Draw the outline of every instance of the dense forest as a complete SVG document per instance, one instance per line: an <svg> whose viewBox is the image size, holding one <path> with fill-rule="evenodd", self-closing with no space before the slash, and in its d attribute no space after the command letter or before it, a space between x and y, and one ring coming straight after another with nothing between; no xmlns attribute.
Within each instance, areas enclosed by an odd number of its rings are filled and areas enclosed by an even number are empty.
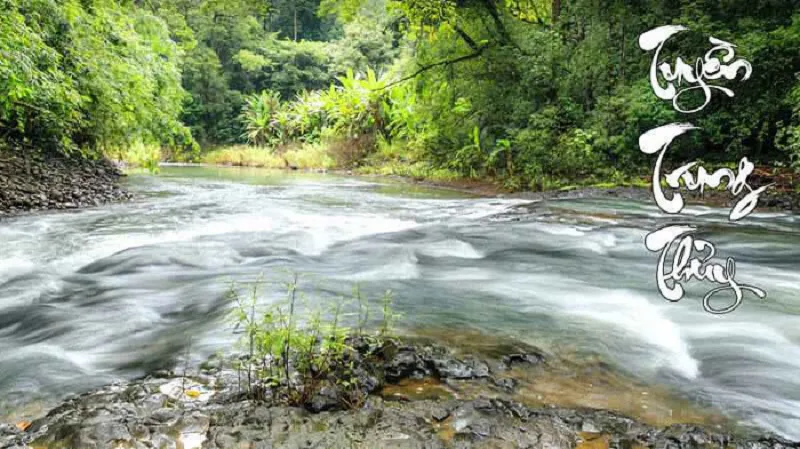
<svg viewBox="0 0 800 449"><path fill-rule="evenodd" d="M363 170L435 178L472 177L494 179L510 189L545 189L568 183L624 182L646 173L652 161L638 150L638 137L647 130L670 122L690 120L703 130L681 141L671 154L675 163L697 159L727 165L745 156L761 165L793 168L800 163L800 10L794 0L137 0L0 0L0 143L7 151L60 153L93 157L100 154L152 164L159 159L329 167L359 167ZM639 49L638 36L652 27L678 23L691 29L671 42L665 60L671 62L679 55L690 62L708 52L710 35L736 45L737 55L753 63L753 75L748 81L724 81L737 96L716 95L705 111L685 117L654 95L647 78L652 55Z"/></svg>

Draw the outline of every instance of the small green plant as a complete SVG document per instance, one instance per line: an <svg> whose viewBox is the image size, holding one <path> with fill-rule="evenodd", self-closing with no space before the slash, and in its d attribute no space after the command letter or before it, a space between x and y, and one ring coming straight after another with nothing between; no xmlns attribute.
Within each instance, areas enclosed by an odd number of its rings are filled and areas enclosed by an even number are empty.
<svg viewBox="0 0 800 449"><path fill-rule="evenodd" d="M381 301L382 319L374 333L368 333L371 305L358 286L354 286L351 300L339 299L324 314L321 308L308 308L305 294L300 289L300 277L295 274L285 285L286 299L261 311L259 305L261 287L264 283L262 277L248 288L246 296L241 294L235 284L231 286L229 294L234 304L232 319L236 328L241 332L240 344L246 352L237 360L236 368L247 397L260 401L279 401L298 406L311 406L315 397L326 388L334 392L339 406L346 408L359 408L369 392L362 366L372 353L363 354L363 347L379 348L390 337L397 315L392 309L392 293L388 290ZM347 305L354 303L355 328L351 330L343 320ZM360 349L353 347L354 341Z"/></svg>
<svg viewBox="0 0 800 449"><path fill-rule="evenodd" d="M400 317L400 314L394 312L392 307L393 305L393 293L391 290L387 290L382 297L382 320L379 332L379 337L384 338L390 337L396 320Z"/></svg>
<svg viewBox="0 0 800 449"><path fill-rule="evenodd" d="M479 126L474 126L471 134L472 140L470 144L466 145L456 152L454 158L450 163L450 168L467 175L472 178L477 178L478 174L475 167L483 166L485 157L482 149L481 134Z"/></svg>

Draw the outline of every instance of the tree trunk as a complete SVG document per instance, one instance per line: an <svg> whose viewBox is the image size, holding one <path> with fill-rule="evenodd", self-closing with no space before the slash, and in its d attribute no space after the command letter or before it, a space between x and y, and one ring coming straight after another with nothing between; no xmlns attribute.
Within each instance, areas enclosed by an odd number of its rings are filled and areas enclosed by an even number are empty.
<svg viewBox="0 0 800 449"><path fill-rule="evenodd" d="M295 4L294 11L294 41L297 42L298 32L298 22L297 11L297 7Z"/></svg>
<svg viewBox="0 0 800 449"><path fill-rule="evenodd" d="M561 13L562 4L562 0L552 0L552 21L554 24L557 23L560 17Z"/></svg>

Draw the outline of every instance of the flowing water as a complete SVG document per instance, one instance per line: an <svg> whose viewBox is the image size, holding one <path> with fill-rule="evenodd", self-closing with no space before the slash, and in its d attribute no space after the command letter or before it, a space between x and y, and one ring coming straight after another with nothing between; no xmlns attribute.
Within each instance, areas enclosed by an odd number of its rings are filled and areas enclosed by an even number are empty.
<svg viewBox="0 0 800 449"><path fill-rule="evenodd" d="M470 198L451 193L361 179L319 175L291 175L254 170L186 167L165 169L160 176L133 175L126 182L142 198L135 202L73 212L39 213L0 222L0 416L35 399L56 398L162 367L190 352L198 357L229 348L235 338L225 315L232 302L226 294L231 282L251 282L264 275L265 302L276 299L290 272L302 273L302 283L313 284L318 294L309 294L305 301L322 303L349 292L355 282L372 298L391 288L405 328L438 329L520 339L555 353L571 354L575 360L601 359L609 368L646 382L668 386L682 396L753 425L800 440L800 221L793 215L756 213L737 226L728 223L726 210L690 206L685 212L723 256L737 259L737 280L764 288L769 295L763 302L751 296L732 314L717 317L704 312L700 300L711 285L692 287L683 301L671 304L660 297L655 284L657 255L644 249L643 236L670 221L652 203L605 199L562 200L530 204L523 200Z"/></svg>

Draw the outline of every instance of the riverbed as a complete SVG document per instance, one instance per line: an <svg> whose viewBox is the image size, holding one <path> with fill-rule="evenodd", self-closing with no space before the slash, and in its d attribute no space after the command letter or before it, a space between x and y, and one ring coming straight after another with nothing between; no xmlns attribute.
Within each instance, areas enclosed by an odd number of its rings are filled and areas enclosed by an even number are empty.
<svg viewBox="0 0 800 449"><path fill-rule="evenodd" d="M732 257L737 261L736 280L767 290L765 301L746 295L742 307L723 317L704 312L700 298L714 286L692 283L684 300L672 304L661 297L654 282L658 255L645 250L644 235L676 219L661 214L653 203L615 198L567 199L537 202L515 199L479 198L452 192L369 179L215 167L165 167L159 176L135 174L124 182L139 199L132 202L76 211L37 213L4 220L0 230L0 416L21 416L65 396L167 367L184 358L198 361L215 352L229 350L237 339L226 315L231 306L230 285L245 286L260 280L262 304L284 298L287 282L298 272L305 306L326 308L340 296L350 296L355 284L377 306L383 293L391 288L400 332L457 337L474 342L483 338L520 340L569 360L585 378L581 365L603 368L597 379L622 376L638 383L662 387L697 407L711 409L745 424L800 440L800 220L786 213L756 213L739 223L730 224L727 210L698 206L687 207L681 220L700 227L702 237L714 242L721 258Z"/></svg>

